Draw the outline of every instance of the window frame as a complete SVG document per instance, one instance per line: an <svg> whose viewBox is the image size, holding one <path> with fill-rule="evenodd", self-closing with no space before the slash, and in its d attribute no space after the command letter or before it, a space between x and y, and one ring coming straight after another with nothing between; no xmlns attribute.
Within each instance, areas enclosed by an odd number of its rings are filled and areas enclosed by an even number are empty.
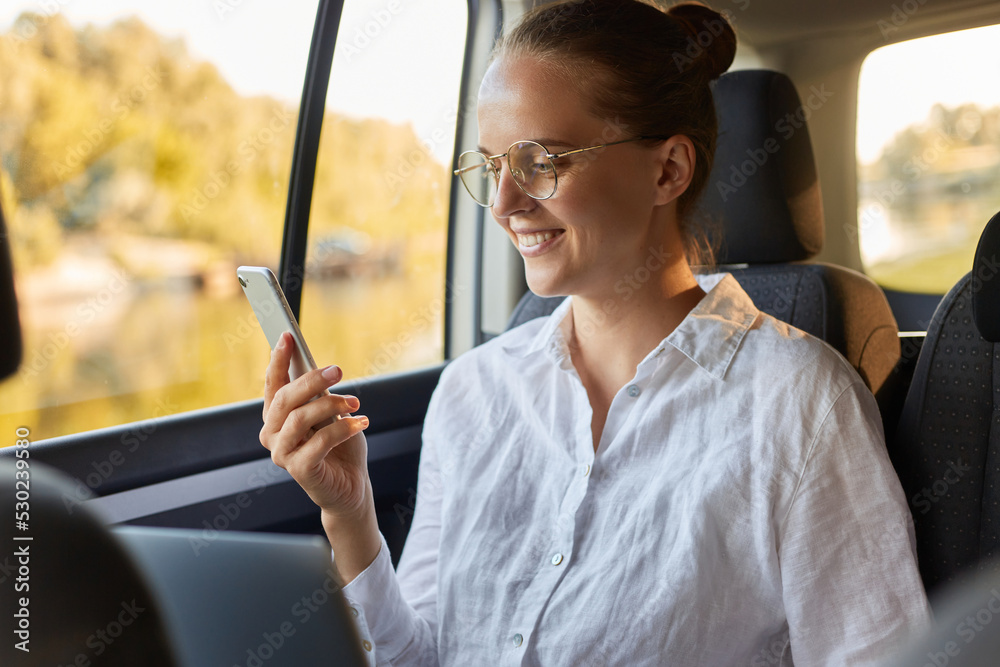
<svg viewBox="0 0 1000 667"><path fill-rule="evenodd" d="M105 511L136 515L125 523L199 527L213 506L235 494L218 497L219 479L237 477L252 497L264 490L239 467L255 461L271 466L268 453L258 442L263 399L251 399L32 442L32 457L77 479L81 493L96 495ZM408 524L397 521L393 503L405 502L415 480L421 442L421 427L430 397L451 353L446 341L446 361L433 367L345 383L341 390L364 397L369 413L381 416L367 431L370 474L378 489L377 505L396 557ZM319 0L293 151L279 273L293 312L299 312L308 223L323 114L343 0ZM314 507L287 474L267 485L276 489L272 500L256 503L242 513L240 522L230 527L246 530L294 530L319 519ZM500 0L468 0L468 22L460 89L463 101L476 88L501 22ZM463 218L458 189L452 186L448 224L448 281L456 279L456 253L466 257L471 248L465 233L456 233ZM448 302L445 310L446 340L452 328L472 331L475 322L455 322L469 311L467 303ZM456 157L464 137L477 134L473 114L458 114ZM112 466L113 474L91 490L81 484L91 475ZM0 457L14 456L14 448L0 449ZM477 296L463 294L461 298L471 303ZM141 512L132 506L141 499ZM484 223L480 208L479 229Z"/></svg>
<svg viewBox="0 0 1000 667"><path fill-rule="evenodd" d="M320 0L306 72L293 152L278 277L292 313L299 319L308 241L308 232L317 161L338 29L344 4L343 0ZM444 357L446 361L484 340L481 332L485 214L481 207L469 207L460 194L461 189L456 176L452 176L447 227L445 285L472 284L473 288L465 299L446 294L444 312ZM456 137L451 162L455 163L469 137L475 142L477 130L472 100L485 69L489 53L502 25L502 8L499 0L467 0L467 19L463 66L459 84L459 106L455 129ZM474 235L469 239L466 227L459 220L474 220ZM472 257L471 265L462 259Z"/></svg>

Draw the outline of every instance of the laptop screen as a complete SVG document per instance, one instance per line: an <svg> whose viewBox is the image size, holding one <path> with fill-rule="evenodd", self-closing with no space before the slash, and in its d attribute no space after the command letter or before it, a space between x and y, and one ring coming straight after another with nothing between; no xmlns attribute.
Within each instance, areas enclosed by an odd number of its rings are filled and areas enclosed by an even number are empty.
<svg viewBox="0 0 1000 667"><path fill-rule="evenodd" d="M304 667L310 665L365 665L364 653L347 604L342 595L327 543L319 537L127 526L117 527L112 530L139 564L162 607L176 652L186 667Z"/></svg>

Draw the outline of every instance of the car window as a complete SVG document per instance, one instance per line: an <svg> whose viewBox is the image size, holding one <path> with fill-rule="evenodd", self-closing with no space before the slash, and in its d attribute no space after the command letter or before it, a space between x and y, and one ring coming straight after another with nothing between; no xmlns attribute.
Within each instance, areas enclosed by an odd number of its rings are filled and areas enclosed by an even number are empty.
<svg viewBox="0 0 1000 667"><path fill-rule="evenodd" d="M468 17L466 0L432 0L418 4L380 0L350 0L345 3L330 79L313 193L300 316L302 331L318 364L338 363L348 378L369 377L431 364L443 360L445 304L463 286L445 285L445 266L452 163Z"/></svg>
<svg viewBox="0 0 1000 667"><path fill-rule="evenodd" d="M0 7L0 189L9 226L25 345L24 360L18 373L0 385L0 433L26 427L39 439L261 396L261 378L269 354L234 276L238 264L276 264L280 245L299 101L318 0L266 3L177 0L166 4L108 0L97 3L44 3L14 0Z"/></svg>
<svg viewBox="0 0 1000 667"><path fill-rule="evenodd" d="M985 223L1000 209L1000 82L995 74L1000 68L1000 52L994 47L1000 38L1000 26L991 26L893 44L874 51L862 66L858 108L858 232L863 263L867 273L883 286L901 291L942 294L972 268L973 254Z"/></svg>

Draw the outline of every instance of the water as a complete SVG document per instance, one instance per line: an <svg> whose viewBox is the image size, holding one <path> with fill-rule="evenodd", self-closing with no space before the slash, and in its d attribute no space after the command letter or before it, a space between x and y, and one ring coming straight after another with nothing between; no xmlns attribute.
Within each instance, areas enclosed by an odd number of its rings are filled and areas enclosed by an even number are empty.
<svg viewBox="0 0 1000 667"><path fill-rule="evenodd" d="M184 282L138 283L109 279L99 289L42 300L22 300L25 355L20 372L0 384L0 446L12 444L16 427L27 426L35 440L263 396L263 376L271 353L244 296L238 289L218 295ZM306 282L301 312L303 333L319 366L335 363L343 368L348 379L433 364L443 358L444 269L418 274Z"/></svg>

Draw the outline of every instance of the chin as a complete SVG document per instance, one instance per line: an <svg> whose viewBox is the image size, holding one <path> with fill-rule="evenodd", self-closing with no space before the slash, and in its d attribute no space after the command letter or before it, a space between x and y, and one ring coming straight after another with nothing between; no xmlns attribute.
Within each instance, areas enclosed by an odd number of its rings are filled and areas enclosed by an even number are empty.
<svg viewBox="0 0 1000 667"><path fill-rule="evenodd" d="M533 275L531 271L526 271L525 278L529 289L536 295L542 297L560 297L569 296L571 292L566 283L557 279L555 276L545 276Z"/></svg>

